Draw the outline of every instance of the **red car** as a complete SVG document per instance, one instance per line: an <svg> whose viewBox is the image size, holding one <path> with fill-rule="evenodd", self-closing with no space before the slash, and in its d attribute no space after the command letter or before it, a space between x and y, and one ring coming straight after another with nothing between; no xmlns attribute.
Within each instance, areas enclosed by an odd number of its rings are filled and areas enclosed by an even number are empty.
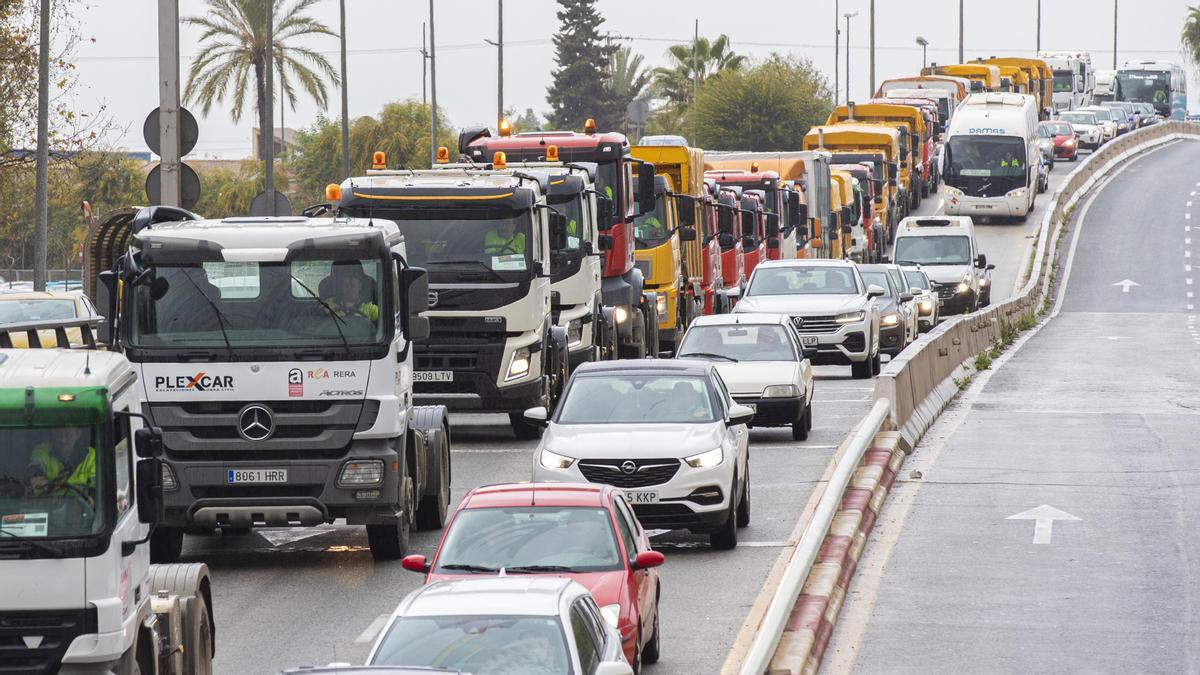
<svg viewBox="0 0 1200 675"><path fill-rule="evenodd" d="M405 569L426 573L426 583L469 575L492 574L550 574L572 578L591 592L605 619L619 631L625 656L637 673L642 663L654 663L659 659L659 603L660 585L657 567L664 563L664 555L652 550L649 539L621 492L606 484L524 483L486 486L471 490L462 500L447 527L432 561L421 555L406 556L401 563Z"/></svg>
<svg viewBox="0 0 1200 675"><path fill-rule="evenodd" d="M1079 138L1071 123L1059 120L1042 121L1040 124L1046 132L1052 136L1054 154L1056 159L1066 159L1074 162L1077 158Z"/></svg>

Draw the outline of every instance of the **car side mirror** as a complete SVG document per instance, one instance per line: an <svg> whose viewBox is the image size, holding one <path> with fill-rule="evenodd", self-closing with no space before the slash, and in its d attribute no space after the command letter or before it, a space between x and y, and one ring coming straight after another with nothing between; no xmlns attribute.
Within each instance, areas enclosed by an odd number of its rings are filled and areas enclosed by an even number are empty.
<svg viewBox="0 0 1200 675"><path fill-rule="evenodd" d="M401 566L406 570L421 573L427 573L430 568L430 564L425 555L414 554L403 557L401 561Z"/></svg>
<svg viewBox="0 0 1200 675"><path fill-rule="evenodd" d="M636 556L633 565L633 569L647 569L661 566L665 561L665 556L660 552L651 550L639 552Z"/></svg>
<svg viewBox="0 0 1200 675"><path fill-rule="evenodd" d="M422 314L429 309L428 273L424 268L406 267L399 271L400 279L405 298L405 305L404 310L401 314L401 329L406 339L410 341L418 341L427 339L430 334L430 321Z"/></svg>
<svg viewBox="0 0 1200 675"><path fill-rule="evenodd" d="M976 262L976 266L980 268L984 268L988 265L986 255L981 253L977 257Z"/></svg>
<svg viewBox="0 0 1200 675"><path fill-rule="evenodd" d="M735 404L729 408L727 426L731 427L741 424L747 424L752 421L755 414L755 410L745 405Z"/></svg>
<svg viewBox="0 0 1200 675"><path fill-rule="evenodd" d="M990 264L990 263L985 266L986 271L987 270L993 270L997 267L996 266L995 264Z"/></svg>
<svg viewBox="0 0 1200 675"><path fill-rule="evenodd" d="M925 292L925 290L917 287L913 287L909 289L909 293L914 296L921 295Z"/></svg>
<svg viewBox="0 0 1200 675"><path fill-rule="evenodd" d="M543 427L547 426L548 422L548 411L546 407L542 406L536 406L528 409L524 411L523 416L526 421L536 426Z"/></svg>
<svg viewBox="0 0 1200 675"><path fill-rule="evenodd" d="M692 227L688 226L683 226L678 229L680 241L687 242L695 241L697 238L696 230Z"/></svg>
<svg viewBox="0 0 1200 675"><path fill-rule="evenodd" d="M138 461L135 471L138 517L140 522L153 525L161 521L164 513L163 488L162 478L163 468L162 460L157 457L152 457Z"/></svg>
<svg viewBox="0 0 1200 675"><path fill-rule="evenodd" d="M140 427L134 433L134 442L137 455L142 458L158 458L162 456L163 452L163 443L162 432L159 427Z"/></svg>
<svg viewBox="0 0 1200 675"><path fill-rule="evenodd" d="M910 293L903 293L899 295L899 300L903 303L909 302L914 299L914 295Z"/></svg>
<svg viewBox="0 0 1200 675"><path fill-rule="evenodd" d="M870 284L867 289L867 298L875 298L882 297L886 294L883 288L874 284Z"/></svg>

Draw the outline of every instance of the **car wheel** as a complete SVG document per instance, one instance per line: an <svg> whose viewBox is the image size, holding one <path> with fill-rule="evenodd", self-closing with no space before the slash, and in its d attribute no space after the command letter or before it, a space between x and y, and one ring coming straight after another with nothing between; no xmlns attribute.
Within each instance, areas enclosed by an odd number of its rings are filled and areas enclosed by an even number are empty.
<svg viewBox="0 0 1200 675"><path fill-rule="evenodd" d="M749 485L749 468L747 464L746 478L744 482L742 496L738 505L736 526L739 528L746 528L750 523L750 508Z"/></svg>
<svg viewBox="0 0 1200 675"><path fill-rule="evenodd" d="M637 634L635 646L634 658L633 663L630 664L634 675L638 675L642 672L643 652L641 645L641 630L639 629Z"/></svg>
<svg viewBox="0 0 1200 675"><path fill-rule="evenodd" d="M808 439L808 432L811 427L808 421L808 417L810 414L811 408L808 405L802 412L799 419L791 424L792 434L793 441L804 441Z"/></svg>
<svg viewBox="0 0 1200 675"><path fill-rule="evenodd" d="M643 664L653 664L658 662L660 657L660 638L659 619L660 613L658 605L658 600L656 597L655 606L655 617L653 623L653 632L651 637L642 650L641 659Z"/></svg>
<svg viewBox="0 0 1200 675"><path fill-rule="evenodd" d="M730 550L736 548L738 541L737 527L738 513L737 502L731 499L731 506L724 523L715 531L709 534L710 546L715 549L722 550ZM736 485L736 475L734 484Z"/></svg>
<svg viewBox="0 0 1200 675"><path fill-rule="evenodd" d="M871 376L876 376L880 373L882 368L881 353L877 352L871 359Z"/></svg>
<svg viewBox="0 0 1200 675"><path fill-rule="evenodd" d="M872 359L869 358L861 362L855 362L851 364L852 376L853 379L867 379L871 377L872 373Z"/></svg>
<svg viewBox="0 0 1200 675"><path fill-rule="evenodd" d="M808 431L811 431L813 427L813 423L812 404L810 400L806 406L805 423Z"/></svg>

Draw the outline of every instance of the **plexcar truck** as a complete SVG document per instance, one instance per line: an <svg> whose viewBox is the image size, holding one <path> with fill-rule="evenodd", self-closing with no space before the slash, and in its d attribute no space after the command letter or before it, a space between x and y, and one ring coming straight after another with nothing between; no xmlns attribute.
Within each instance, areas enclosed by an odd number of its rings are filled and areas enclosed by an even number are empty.
<svg viewBox="0 0 1200 675"><path fill-rule="evenodd" d="M100 269L97 305L113 326L104 339L133 363L143 414L163 432L164 517L150 539L154 561L173 561L180 555L184 535L260 527L310 526L344 519L350 525L365 525L372 554L377 560L403 557L411 527L436 530L444 524L449 503L450 427L443 406L413 406L412 359L413 343L428 336L426 271L409 265L405 239L396 224L383 218L237 217L210 221L178 208L159 206L118 212L89 233L89 269Z"/></svg>
<svg viewBox="0 0 1200 675"><path fill-rule="evenodd" d="M139 370L117 352L97 350L93 331L100 318L0 325L0 672L42 675L96 673L189 675L211 673L215 642L211 581L206 564L151 564L149 539L162 518L162 433L142 417ZM55 331L56 343L44 345L34 337L38 328ZM71 349L66 330L83 333L85 347ZM31 349L12 349L12 336L29 334Z"/></svg>
<svg viewBox="0 0 1200 675"><path fill-rule="evenodd" d="M570 373L566 330L553 322L551 248L562 248L567 236L565 215L547 206L548 174L498 171L508 168L500 152L486 171L438 169L420 171L376 170L346 180L340 188L339 213L359 218L383 218L395 222L406 239L408 260L429 270L430 340L416 348L414 393L419 401L440 402L452 410L506 413L518 438L537 438L541 429L524 421L523 410L537 405L553 409Z"/></svg>

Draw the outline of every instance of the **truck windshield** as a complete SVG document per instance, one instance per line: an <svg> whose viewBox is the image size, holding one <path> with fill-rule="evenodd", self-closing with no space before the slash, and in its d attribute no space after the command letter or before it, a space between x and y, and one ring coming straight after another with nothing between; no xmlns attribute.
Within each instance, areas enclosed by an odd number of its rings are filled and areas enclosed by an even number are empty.
<svg viewBox="0 0 1200 675"><path fill-rule="evenodd" d="M1122 100L1126 101L1145 102L1165 106L1171 102L1170 82L1170 73L1149 71L1122 71L1117 73L1117 81Z"/></svg>
<svg viewBox="0 0 1200 675"><path fill-rule="evenodd" d="M899 265L970 265L971 248L968 236L955 236L916 236L898 237L895 246L895 259Z"/></svg>
<svg viewBox="0 0 1200 675"><path fill-rule="evenodd" d="M1072 93L1074 90L1074 71L1070 70L1055 70L1053 74L1053 91L1056 93Z"/></svg>
<svg viewBox="0 0 1200 675"><path fill-rule="evenodd" d="M0 546L7 539L44 539L85 537L104 531L106 510L103 483L98 481L97 463L98 429L94 427L57 427L53 428L0 428Z"/></svg>
<svg viewBox="0 0 1200 675"><path fill-rule="evenodd" d="M656 197L654 210L637 216L634 221L634 227L637 249L653 248L666 242L670 235L667 225L666 202L667 196L659 193Z"/></svg>
<svg viewBox="0 0 1200 675"><path fill-rule="evenodd" d="M1002 196L1014 189L1025 186L1027 179L1026 153L1023 139L1009 136L973 135L955 135L950 138L944 149L946 185L959 189L969 196L992 197Z"/></svg>
<svg viewBox="0 0 1200 675"><path fill-rule="evenodd" d="M371 215L394 220L404 234L410 265L428 268L431 272L453 268L476 269L498 273L515 273L523 277L530 273L534 243L531 212L499 208L372 208Z"/></svg>
<svg viewBox="0 0 1200 675"><path fill-rule="evenodd" d="M845 267L807 266L788 266L759 267L755 270L746 294L750 296L858 294L859 290L852 269Z"/></svg>
<svg viewBox="0 0 1200 675"><path fill-rule="evenodd" d="M385 283L385 261L372 259L319 258L283 262L204 262L155 266L153 279L137 286L132 305L131 340L135 346L147 348L188 347L221 348L250 347L305 347L378 344L385 342L391 326L389 288Z"/></svg>

